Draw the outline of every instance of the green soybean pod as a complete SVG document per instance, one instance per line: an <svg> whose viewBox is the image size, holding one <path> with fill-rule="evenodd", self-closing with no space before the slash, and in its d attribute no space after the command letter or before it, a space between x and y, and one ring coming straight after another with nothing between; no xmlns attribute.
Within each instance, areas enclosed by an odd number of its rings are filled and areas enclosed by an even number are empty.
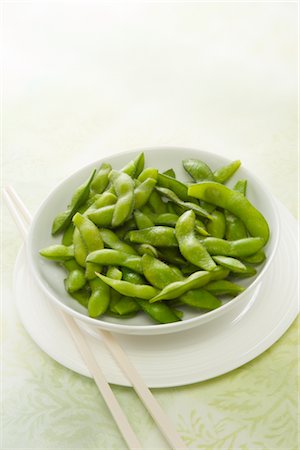
<svg viewBox="0 0 300 450"><path fill-rule="evenodd" d="M175 235L175 231L173 228L164 226L156 226L140 230L135 230L131 231L126 235L130 242L141 244L149 244L155 247L177 247L178 243Z"/></svg>
<svg viewBox="0 0 300 450"><path fill-rule="evenodd" d="M109 311L113 313L118 314L116 310L115 311L115 306L122 297L122 295L118 292L111 288L110 293L110 298ZM109 278L116 280L121 280L123 275L121 270L114 266L109 266L107 270L106 276Z"/></svg>
<svg viewBox="0 0 300 450"><path fill-rule="evenodd" d="M149 204L155 213L159 214L167 212L167 208L166 203L162 200L160 195L159 194L156 190L153 190L149 198Z"/></svg>
<svg viewBox="0 0 300 450"><path fill-rule="evenodd" d="M58 244L56 245L52 245L39 251L40 255L49 260L51 260L61 262L66 261L73 258L74 256L74 249L73 245L69 246L61 245L62 244Z"/></svg>
<svg viewBox="0 0 300 450"><path fill-rule="evenodd" d="M155 168L149 167L151 168L145 168L140 174L137 179L138 179L138 181L142 182L149 178L151 178L157 180L158 176L158 170Z"/></svg>
<svg viewBox="0 0 300 450"><path fill-rule="evenodd" d="M139 153L136 158L132 160L121 169L121 173L122 172L129 175L129 176L133 178L137 178L143 170L144 168L144 153Z"/></svg>
<svg viewBox="0 0 300 450"><path fill-rule="evenodd" d="M103 241L106 247L110 247L112 249L121 251L125 253L133 255L137 255L137 253L135 249L131 246L124 242L111 230L103 228L102 227L99 231Z"/></svg>
<svg viewBox="0 0 300 450"><path fill-rule="evenodd" d="M211 293L215 295L237 295L241 293L245 290L245 288L227 280L216 280L208 283L205 287L206 290Z"/></svg>
<svg viewBox="0 0 300 450"><path fill-rule="evenodd" d="M85 273L81 266L80 267L74 259L71 260L67 261L63 264L67 271L68 271L68 275L65 281L65 286L66 290L70 293L72 293L79 290L85 286L86 282Z"/></svg>
<svg viewBox="0 0 300 450"><path fill-rule="evenodd" d="M144 255L142 259L142 266L144 275L148 282L155 287L159 289L162 289L170 283L184 279L184 276L171 268L166 264L159 260L149 255Z"/></svg>
<svg viewBox="0 0 300 450"><path fill-rule="evenodd" d="M251 236L256 237L261 237L265 244L269 238L269 226L262 214L254 207L244 195L239 192L232 190L221 184L214 182L204 182L190 186L188 190L189 194L203 200L225 209L231 212L242 220L244 223Z"/></svg>
<svg viewBox="0 0 300 450"><path fill-rule="evenodd" d="M91 292L89 287L87 283L82 289L72 292L68 292L71 297L73 298L84 307L88 309L88 305L91 293ZM66 285L66 281L65 279L65 283Z"/></svg>
<svg viewBox="0 0 300 450"><path fill-rule="evenodd" d="M170 323L179 321L181 319L174 312L171 308L164 303L160 302L152 304L145 300L138 298L137 297L136 301L142 310L150 316L154 320L159 323Z"/></svg>
<svg viewBox="0 0 300 450"><path fill-rule="evenodd" d="M173 299L182 296L186 292L192 289L202 287L210 281L214 279L219 279L223 277L229 273L225 268L217 267L214 271L210 272L204 271L199 271L194 273L184 280L171 283L163 289L154 297L150 298L150 304L157 301Z"/></svg>
<svg viewBox="0 0 300 450"><path fill-rule="evenodd" d="M122 279L125 281L135 284L145 284L145 278L139 273L127 268L128 267L122 267L122 275L123 273Z"/></svg>
<svg viewBox="0 0 300 450"><path fill-rule="evenodd" d="M199 182L205 180L209 180L213 181L214 177L213 173L208 165L202 161L198 159L185 159L187 160L183 160L183 166L187 173L192 177L194 181Z"/></svg>
<svg viewBox="0 0 300 450"><path fill-rule="evenodd" d="M134 183L132 179L128 174L112 170L110 174L110 179L111 179L118 198L116 203L114 209L112 220L112 226L115 227L122 225L129 217L133 211L134 201Z"/></svg>
<svg viewBox="0 0 300 450"><path fill-rule="evenodd" d="M171 189L161 187L157 187L156 190L173 202L184 209L185 210L193 210L196 214L206 218L211 218L210 214L203 208L201 207L197 204L190 202L185 202L181 200L180 199L175 193L170 190Z"/></svg>
<svg viewBox="0 0 300 450"><path fill-rule="evenodd" d="M218 182L219 183L224 183L237 171L241 164L241 160L236 160L231 162L231 163L216 170L213 175L214 175L214 181Z"/></svg>
<svg viewBox="0 0 300 450"><path fill-rule="evenodd" d="M74 228L74 224L71 222L68 227L64 230L64 233L62 239L62 244L66 246L69 246L73 244L73 238Z"/></svg>
<svg viewBox="0 0 300 450"><path fill-rule="evenodd" d="M200 288L198 289L194 289L187 292L182 296L181 295L180 299L183 303L193 307L201 309L212 310L222 306L222 302L216 296L209 292L204 288Z"/></svg>
<svg viewBox="0 0 300 450"><path fill-rule="evenodd" d="M122 316L134 313L140 310L140 307L136 301L131 297L123 297L115 304L114 309L118 314Z"/></svg>
<svg viewBox="0 0 300 450"><path fill-rule="evenodd" d="M87 214L88 218L95 224L98 226L103 227L107 227L111 226L113 216L115 208L115 205L107 205L109 206L102 207L96 210L93 210Z"/></svg>
<svg viewBox="0 0 300 450"><path fill-rule="evenodd" d="M176 175L174 169L172 168L169 169L163 172L163 174L176 179Z"/></svg>
<svg viewBox="0 0 300 450"><path fill-rule="evenodd" d="M135 221L133 217L132 217L126 221L123 225L119 227L114 229L115 234L120 238L118 239L124 239L125 235L131 230L132 230L136 229L136 225Z"/></svg>
<svg viewBox="0 0 300 450"><path fill-rule="evenodd" d="M239 192L243 195L245 196L246 195L247 187L247 180L245 179L241 179L237 181L233 188L234 190Z"/></svg>
<svg viewBox="0 0 300 450"><path fill-rule="evenodd" d="M151 286L147 285L137 285L121 280L115 280L97 273L97 276L107 284L113 289L118 292L122 295L132 297L148 300L153 297L158 293L158 290Z"/></svg>
<svg viewBox="0 0 300 450"><path fill-rule="evenodd" d="M113 205L116 203L117 199L116 195L110 192L106 191L101 194L94 197L94 200L84 212L83 215L87 216L91 213L103 207Z"/></svg>
<svg viewBox="0 0 300 450"><path fill-rule="evenodd" d="M163 174L159 173L157 183L160 187L169 189L170 190L180 199L184 201L189 201L188 190L187 185L180 181L176 179L165 174Z"/></svg>
<svg viewBox="0 0 300 450"><path fill-rule="evenodd" d="M99 193L101 194L106 188L109 182L109 175L112 169L111 165L107 163L102 163L98 171L95 175L93 180L91 184L91 189L92 193Z"/></svg>
<svg viewBox="0 0 300 450"><path fill-rule="evenodd" d="M135 188L134 193L134 206L137 210L138 209L145 205L148 201L151 195L156 184L156 180L152 178L148 178Z"/></svg>
<svg viewBox="0 0 300 450"><path fill-rule="evenodd" d="M218 255L235 257L240 258L255 254L258 251L262 248L264 244L264 240L259 237L247 238L234 241L227 241L222 239L211 237L203 238L201 240L202 245L206 248L209 254L213 256Z"/></svg>
<svg viewBox="0 0 300 450"><path fill-rule="evenodd" d="M232 272L237 273L242 273L247 271L247 267L240 261L238 259L226 256L213 256L214 261L218 264L228 269Z"/></svg>
<svg viewBox="0 0 300 450"><path fill-rule="evenodd" d="M257 270L252 266L251 265L247 265L245 264L246 269L242 272L232 272L231 275L235 277L244 278L255 276L257 274Z"/></svg>
<svg viewBox="0 0 300 450"><path fill-rule="evenodd" d="M155 225L154 223L149 216L149 215L144 214L142 211L136 210L134 212L134 218L138 229L140 230L146 228L152 227Z"/></svg>
<svg viewBox="0 0 300 450"><path fill-rule="evenodd" d="M89 299L88 306L89 317L98 317L105 313L108 308L110 300L110 290L109 286L97 277L98 278L88 281L91 289L91 295Z"/></svg>
<svg viewBox="0 0 300 450"><path fill-rule="evenodd" d="M88 251L86 246L83 240L77 227L75 227L73 235L74 253L74 255L75 259L80 266L85 267L86 267L86 259L88 255Z"/></svg>
<svg viewBox="0 0 300 450"><path fill-rule="evenodd" d="M153 246L149 244L140 244L136 246L138 253L142 256L145 254L158 258L159 257L159 253L157 249Z"/></svg>
<svg viewBox="0 0 300 450"><path fill-rule="evenodd" d="M176 236L179 246L180 251L186 260L200 268L209 271L213 271L216 267L215 263L206 249L202 244L200 240L196 238L194 230L195 228L195 215L193 211L186 211L178 220L175 229Z"/></svg>
<svg viewBox="0 0 300 450"><path fill-rule="evenodd" d="M219 238L223 238L225 234L226 226L225 217L224 215L221 211L215 210L214 211L210 213L211 217L211 219L207 224L207 231L211 236Z"/></svg>
<svg viewBox="0 0 300 450"><path fill-rule="evenodd" d="M253 264L260 264L265 261L266 257L265 253L262 248L254 254L243 258L243 261Z"/></svg>
<svg viewBox="0 0 300 450"><path fill-rule="evenodd" d="M132 255L118 250L108 249L101 249L90 253L87 257L86 261L96 263L102 265L109 265L127 267L139 273L143 273L142 266L141 257L137 255Z"/></svg>
<svg viewBox="0 0 300 450"><path fill-rule="evenodd" d="M92 182L96 172L96 170L94 170L88 181L79 187L75 192L67 209L63 212L57 215L53 222L52 227L52 236L59 233L68 227L71 222L73 216L84 203L85 203L89 196L90 190L90 186Z"/></svg>

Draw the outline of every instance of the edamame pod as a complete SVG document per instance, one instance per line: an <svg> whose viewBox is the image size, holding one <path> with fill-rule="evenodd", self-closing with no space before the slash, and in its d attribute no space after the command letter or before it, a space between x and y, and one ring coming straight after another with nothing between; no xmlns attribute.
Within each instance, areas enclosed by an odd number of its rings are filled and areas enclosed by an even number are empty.
<svg viewBox="0 0 300 450"><path fill-rule="evenodd" d="M52 245L43 249L39 250L40 255L44 257L49 260L58 261L66 261L73 258L74 256L74 249L73 245L69 246L67 246L58 244L56 245Z"/></svg>
<svg viewBox="0 0 300 450"><path fill-rule="evenodd" d="M258 237L248 238L238 240L234 241L228 241L218 238L209 237L201 239L202 245L206 248L209 254L214 256L217 255L237 257L238 258L247 256L252 255L262 248L264 244L264 240Z"/></svg>
<svg viewBox="0 0 300 450"><path fill-rule="evenodd" d="M115 227L119 226L125 222L128 219L132 212L134 204L134 183L131 177L126 173L119 172L112 170L110 174L110 179L112 180L114 188L118 197L117 201L115 205L112 220L112 226Z"/></svg>
<svg viewBox="0 0 300 450"><path fill-rule="evenodd" d="M240 166L241 165L241 161L240 160L236 160L231 162L231 163L216 170L213 175L214 175L214 181L218 182L219 183L225 183L237 170Z"/></svg>
<svg viewBox="0 0 300 450"><path fill-rule="evenodd" d="M112 288L121 294L125 296L133 297L148 300L153 297L155 297L158 292L158 290L151 286L147 285L140 285L134 284L121 280L114 280L98 273L96 275Z"/></svg>
<svg viewBox="0 0 300 450"><path fill-rule="evenodd" d="M152 245L155 247L169 247L178 246L177 240L175 236L175 230L172 228L164 226L157 226L139 230L134 230L129 232L126 237L130 242L139 243L143 244L143 243Z"/></svg>
<svg viewBox="0 0 300 450"><path fill-rule="evenodd" d="M213 271L216 267L215 263L206 249L202 244L200 240L196 238L194 230L195 226L195 215L193 211L186 211L178 220L175 229L176 236L181 254L183 255L186 260L198 267L208 271Z"/></svg>
<svg viewBox="0 0 300 450"><path fill-rule="evenodd" d="M149 178L144 181L138 186L134 189L134 207L138 209L145 205L148 201L153 191L153 189L156 184L156 180L152 178Z"/></svg>
<svg viewBox="0 0 300 450"><path fill-rule="evenodd" d="M214 261L216 262L220 265L230 270L231 272L236 273L242 273L247 271L247 267L240 261L237 259L231 257L225 256L213 256Z"/></svg>
<svg viewBox="0 0 300 450"><path fill-rule="evenodd" d="M202 183L193 185L189 187L188 191L190 195L216 205L231 212L241 219L244 223L251 236L262 238L265 245L269 238L269 227L264 217L249 201L244 195L239 192L232 190L221 184L214 182L204 182Z"/></svg>
<svg viewBox="0 0 300 450"><path fill-rule="evenodd" d="M223 278L224 274L228 274L227 270L220 267L217 267L214 271L210 272L204 271L199 271L194 273L187 278L182 281L173 282L167 286L159 293L154 297L150 298L150 304L157 301L173 299L182 296L186 292L192 289L198 288L203 286L213 279Z"/></svg>
<svg viewBox="0 0 300 450"><path fill-rule="evenodd" d="M98 317L105 313L108 308L110 300L110 290L109 286L97 277L89 282L91 290L91 295L89 299L88 306L89 317Z"/></svg>
<svg viewBox="0 0 300 450"><path fill-rule="evenodd" d="M132 160L121 169L121 173L122 172L129 175L129 176L133 178L137 178L143 170L144 168L144 153L139 153L136 158Z"/></svg>
<svg viewBox="0 0 300 450"><path fill-rule="evenodd" d="M99 231L103 241L106 247L110 247L112 249L121 251L125 253L133 255L137 255L137 253L135 249L131 246L124 242L111 230L103 228L102 227Z"/></svg>
<svg viewBox="0 0 300 450"><path fill-rule="evenodd" d="M106 188L108 184L109 180L109 175L112 169L111 165L107 163L102 163L98 171L95 175L93 180L91 184L91 192L101 194Z"/></svg>
<svg viewBox="0 0 300 450"><path fill-rule="evenodd" d="M109 249L101 249L103 250L98 250L91 253L87 256L87 262L93 262L102 265L125 266L139 273L143 273L141 260L140 256L131 255L117 250Z"/></svg>
<svg viewBox="0 0 300 450"><path fill-rule="evenodd" d="M211 293L215 295L238 295L244 291L246 289L243 287L238 285L227 280L215 280L217 281L212 281L208 283L205 287L206 290Z"/></svg>
<svg viewBox="0 0 300 450"><path fill-rule="evenodd" d="M58 214L54 220L52 227L52 236L59 233L68 227L71 222L73 216L78 210L85 202L88 198L90 190L90 186L96 173L95 169L88 181L77 189L74 194L72 198L71 202L66 211L62 212L63 213Z"/></svg>
<svg viewBox="0 0 300 450"><path fill-rule="evenodd" d="M185 210L193 210L196 214L206 218L210 218L211 220L211 215L204 209L202 208L198 205L191 202L185 202L181 200L177 196L176 194L169 189L160 187L157 187L156 190L165 196L176 204L180 206Z"/></svg>
<svg viewBox="0 0 300 450"><path fill-rule="evenodd" d="M225 234L226 227L225 218L223 213L217 210L216 210L211 213L210 212L211 218L211 219L207 224L207 230L208 234L214 237L221 238L223 238Z"/></svg>
<svg viewBox="0 0 300 450"><path fill-rule="evenodd" d="M183 160L183 166L187 173L192 177L194 181L199 182L205 180L209 180L213 181L214 179L213 173L208 165L202 161L198 159L185 159L187 160Z"/></svg>

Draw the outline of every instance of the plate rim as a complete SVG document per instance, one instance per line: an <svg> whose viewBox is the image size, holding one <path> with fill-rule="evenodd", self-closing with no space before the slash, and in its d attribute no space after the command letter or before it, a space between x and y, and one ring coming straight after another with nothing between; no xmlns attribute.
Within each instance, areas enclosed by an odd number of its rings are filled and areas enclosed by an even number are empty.
<svg viewBox="0 0 300 450"><path fill-rule="evenodd" d="M206 376L202 378L192 373L190 377L185 376L185 380L180 382L175 380L172 382L168 381L160 382L147 382L148 386L152 388L164 388L184 386L200 382L218 377L238 368L249 362L264 352L279 340L291 325L296 318L298 313L298 309L296 304L291 303L289 308L281 318L279 322L264 339L255 346L238 357L235 358L236 363L231 359L211 376ZM38 338L32 330L24 320L21 307L22 302L18 301L16 281L18 264L25 251L25 247L23 245L19 252L14 266L13 289L17 306L17 310L22 323L27 332L36 344L50 357L65 367L75 372L85 376L91 376L86 372L80 370L80 364L76 369L57 354L53 356L53 352L45 345L41 345ZM280 213L281 221L285 220L290 228L294 238L297 238L296 224L296 220L288 210L277 200L281 210L286 214L288 211L288 218L284 218ZM110 383L131 388L131 383L117 381L118 374L112 374ZM230 328L225 332L230 334ZM55 305L49 303L50 308ZM272 271L270 268L269 275Z"/></svg>

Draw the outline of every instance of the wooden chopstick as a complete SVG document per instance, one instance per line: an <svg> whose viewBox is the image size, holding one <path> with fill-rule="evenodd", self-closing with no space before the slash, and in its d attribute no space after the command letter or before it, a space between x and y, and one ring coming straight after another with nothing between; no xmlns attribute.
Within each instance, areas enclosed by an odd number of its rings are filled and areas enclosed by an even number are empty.
<svg viewBox="0 0 300 450"><path fill-rule="evenodd" d="M177 450L187 450L187 448L178 434L169 418L163 410L126 354L114 336L108 331L98 329L99 334L112 355L131 383L134 389L172 449ZM106 399L102 391L103 382L110 388L103 375L100 368L97 363L82 334L80 329L77 324L71 316L62 311L66 322L78 348L97 385L118 425L119 423L115 417L110 406L112 405L110 396ZM6 191L13 201L18 210L12 214L14 218L21 214L26 221L26 231L31 221L31 216L27 209L13 188L9 186ZM128 422L124 415L129 428L125 430L128 437L128 430L132 431ZM134 448L142 448L137 440ZM101 382L101 390L97 381ZM124 433L122 433L127 443ZM79 335L80 339L76 339ZM105 389L105 396L107 394ZM114 395L110 389L111 394ZM131 449L132 447L128 444Z"/></svg>
<svg viewBox="0 0 300 450"><path fill-rule="evenodd" d="M86 365L101 393L125 441L131 450L140 450L142 447L136 435L130 425L114 394L105 378L103 373L94 356L81 330L73 318L61 309L60 311L77 348ZM27 209L23 204L19 197L12 187L9 187L4 190L4 198L11 213L24 239L26 239L27 232L31 217Z"/></svg>

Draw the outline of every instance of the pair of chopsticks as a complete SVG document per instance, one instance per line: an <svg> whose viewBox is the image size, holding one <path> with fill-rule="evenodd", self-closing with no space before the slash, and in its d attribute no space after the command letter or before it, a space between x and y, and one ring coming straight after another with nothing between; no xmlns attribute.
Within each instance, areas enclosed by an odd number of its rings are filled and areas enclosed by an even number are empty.
<svg viewBox="0 0 300 450"><path fill-rule="evenodd" d="M176 431L170 420L158 403L136 369L114 336L110 332L98 329L98 331L105 344L120 367L128 378L137 394L152 417L163 435L173 450L186 450L187 448ZM78 350L106 403L129 449L134 450L143 449L126 416L120 406L89 346L84 334L72 316L60 309L61 314ZM31 216L29 212L14 189L10 186L3 189L3 195L10 212L25 242L28 231L31 221Z"/></svg>

